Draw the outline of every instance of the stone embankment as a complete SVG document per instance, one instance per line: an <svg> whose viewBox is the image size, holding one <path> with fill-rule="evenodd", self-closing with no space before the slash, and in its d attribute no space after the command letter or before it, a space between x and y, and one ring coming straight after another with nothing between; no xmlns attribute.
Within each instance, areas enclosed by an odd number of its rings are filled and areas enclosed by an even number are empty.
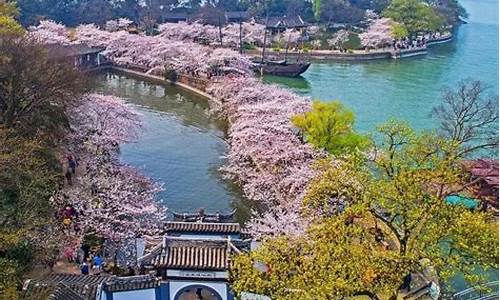
<svg viewBox="0 0 500 300"><path fill-rule="evenodd" d="M435 39L428 41L426 46L407 49L395 50L392 48L384 48L372 50L350 50L347 52L341 52L338 50L313 50L305 52L295 50L283 51L275 51L272 49L266 49L266 55L274 58L278 60L286 59L299 60L322 61L363 61L384 59L388 59L392 58L396 59L421 55L426 55L429 46L450 42L453 40L453 35L450 33ZM245 52L246 55L253 57L262 55L262 48L258 48L254 50L250 50Z"/></svg>

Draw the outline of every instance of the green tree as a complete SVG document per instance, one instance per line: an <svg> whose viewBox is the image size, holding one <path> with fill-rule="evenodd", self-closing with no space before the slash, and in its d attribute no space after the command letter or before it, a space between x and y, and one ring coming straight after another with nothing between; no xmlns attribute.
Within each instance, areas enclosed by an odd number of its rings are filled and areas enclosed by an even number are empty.
<svg viewBox="0 0 500 300"><path fill-rule="evenodd" d="M491 212L471 211L464 207L449 204L444 200L448 195L466 191L470 184L462 173L459 155L460 147L454 142L430 132L416 132L404 123L392 121L378 128L377 144L369 159L358 156L322 161L318 164L319 176L312 181L303 202L304 215L315 216L307 235L299 238L284 237L266 240L257 251L237 258L233 278L237 292L246 290L269 295L277 299L288 299L293 296L303 299L339 299L354 295L364 294L376 299L395 299L406 274L434 270L435 276L444 282L457 273L463 274L470 283L478 283L484 279L476 270L498 269L498 223ZM266 263L268 271L262 272L255 268L255 263Z"/></svg>
<svg viewBox="0 0 500 300"><path fill-rule="evenodd" d="M4 0L0 0L0 36L11 35L22 35L24 32L24 30L20 24L15 19L20 15L15 3Z"/></svg>
<svg viewBox="0 0 500 300"><path fill-rule="evenodd" d="M70 62L64 60L64 54L62 49L51 49L51 54L56 57L60 56L60 60L50 59L47 52L46 48L29 37L17 38L5 38L0 45L1 58L3 62L0 66L0 128L9 129L15 129L17 134L25 136L35 135L41 132L53 135L61 132L60 130L67 126L67 117L65 113L66 107L77 100L86 87L86 81Z"/></svg>
<svg viewBox="0 0 500 300"><path fill-rule="evenodd" d="M383 12L383 16L390 18L404 26L409 34L413 35L420 32L435 31L441 28L444 23L444 19L436 13L432 7L420 0L393 0L390 4Z"/></svg>
<svg viewBox="0 0 500 300"><path fill-rule="evenodd" d="M284 237L266 241L256 250L236 257L232 268L231 275L232 286L236 292L249 291L270 296L273 299L302 299L306 300L325 299L345 299L350 296L363 295L374 297L378 294L387 294L394 286L399 284L401 274L408 272L407 265L404 261L397 259L397 251L387 251L377 242L372 234L366 230L363 223L350 223L348 215L344 214L335 218L329 218L312 226L306 236L296 238ZM262 265L266 268L256 268L255 265Z"/></svg>
<svg viewBox="0 0 500 300"><path fill-rule="evenodd" d="M314 101L312 106L312 110L303 114L292 117L292 121L295 126L301 130L306 140L310 143L319 148L324 149L332 154L339 155L352 152L356 149L364 150L369 143L366 137L355 132L353 126L355 119L353 112L344 107L339 101L327 102Z"/></svg>
<svg viewBox="0 0 500 300"><path fill-rule="evenodd" d="M396 23L392 25L392 33L394 37L400 39L404 38L408 36L408 32L405 26L404 26L400 24Z"/></svg>

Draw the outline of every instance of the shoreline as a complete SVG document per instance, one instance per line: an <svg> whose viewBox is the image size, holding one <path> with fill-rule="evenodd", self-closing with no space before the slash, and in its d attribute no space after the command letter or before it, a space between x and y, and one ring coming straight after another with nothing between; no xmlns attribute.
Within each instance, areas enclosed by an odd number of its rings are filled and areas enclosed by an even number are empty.
<svg viewBox="0 0 500 300"><path fill-rule="evenodd" d="M113 65L106 66L105 68L101 68L95 71L103 71L110 70L114 71L135 77L139 79L146 80L156 84L171 84L179 87L188 92L190 92L202 97L207 100L215 100L212 96L205 92L197 88L181 82L177 81L174 82L157 75L149 74L131 69L118 66L111 64Z"/></svg>
<svg viewBox="0 0 500 300"><path fill-rule="evenodd" d="M307 59L314 62L333 61L351 61L358 62L388 59L397 59L416 56L426 55L429 48L440 44L452 42L454 39L454 34L450 34L443 37L428 42L426 46L424 47L408 49L402 49L398 51L395 51L391 48L374 49L369 51L363 50L355 50L351 53L342 53L337 50L312 50L308 52L302 52L290 50L286 53L282 51L277 52L271 49L267 50L266 55L273 56L281 60L286 57L301 60ZM244 55L250 57L261 56L262 52L262 48L256 48L258 49L244 51Z"/></svg>

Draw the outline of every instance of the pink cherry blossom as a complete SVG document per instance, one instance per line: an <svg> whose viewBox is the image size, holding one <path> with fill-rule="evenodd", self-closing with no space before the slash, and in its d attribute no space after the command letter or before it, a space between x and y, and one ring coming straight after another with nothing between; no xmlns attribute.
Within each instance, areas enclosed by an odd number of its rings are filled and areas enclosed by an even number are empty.
<svg viewBox="0 0 500 300"><path fill-rule="evenodd" d="M79 162L80 166L72 185L57 194L54 201L57 205L72 204L80 214L75 221L77 226L84 232L92 232L110 239L118 239L136 236L146 232L153 234L158 232L165 217L165 209L159 205L154 196L163 188L150 179L145 177L136 170L121 163L118 158L118 147L120 143L133 141L138 134L141 124L137 114L124 100L113 96L107 96L96 94L88 94L83 97L79 104L69 110L71 131L67 138L66 143L73 151Z"/></svg>
<svg viewBox="0 0 500 300"><path fill-rule="evenodd" d="M246 197L269 209L261 215L255 215L248 223L248 230L257 236L271 234L301 234L309 224L307 217L301 215L300 208L308 183L315 174L311 166L315 160L325 155L302 141L290 119L293 115L305 112L312 107L308 98L298 96L283 88L263 83L251 75L249 60L235 51L223 48L214 48L200 44L196 39L210 31L198 24L184 36L185 24L162 26L159 36L134 35L121 30L112 33L98 29L95 25L81 25L76 30L76 43L84 43L90 46L106 48L102 53L115 64L126 67L138 66L150 73L161 72L167 66L183 74L192 74L203 76L215 70L237 69L229 75L223 72L213 76L206 76L210 83L206 89L211 96L210 105L212 113L228 120L230 126L228 140L231 148L227 154L228 163L222 170L226 176L240 184ZM92 182L93 177L97 179L98 188L104 195L98 203L85 201L81 206L90 208L91 222L85 225L111 237L118 234L128 235L144 229L153 228L161 218L161 208L154 205L154 191L158 189L154 184L118 162L115 154L117 145L132 137L133 128L137 128L136 119L127 106L118 100L104 96L92 95L86 97L86 107L75 107L73 123L81 130L75 130L75 139L85 145L84 153L108 153L104 157L97 155L92 156L90 177L84 182ZM105 114L122 120L114 124L101 124L100 119ZM236 34L235 27L231 27L227 39L234 39ZM245 24L246 28L259 32L259 25ZM135 205L131 199L140 199L140 205ZM83 195L84 191L78 191L73 198ZM131 184L122 184L127 177ZM119 232L115 228L128 228ZM117 111L107 110L116 107Z"/></svg>
<svg viewBox="0 0 500 300"><path fill-rule="evenodd" d="M49 20L42 20L38 26L32 26L28 29L32 32L32 36L41 42L48 44L56 44L67 45L71 43L69 36L69 32L67 28L63 25Z"/></svg>
<svg viewBox="0 0 500 300"><path fill-rule="evenodd" d="M380 18L372 21L366 32L359 35L362 45L366 47L373 48L380 48L391 45L394 39L392 32L393 21L388 18Z"/></svg>

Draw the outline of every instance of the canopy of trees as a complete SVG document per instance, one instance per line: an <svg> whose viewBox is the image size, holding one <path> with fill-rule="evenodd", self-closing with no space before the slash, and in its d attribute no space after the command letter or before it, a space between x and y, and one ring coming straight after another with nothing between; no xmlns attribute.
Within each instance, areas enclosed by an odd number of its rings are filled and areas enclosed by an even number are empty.
<svg viewBox="0 0 500 300"><path fill-rule="evenodd" d="M357 149L364 149L368 144L368 138L356 133L353 128L354 121L354 114L343 106L339 101L335 101L326 103L325 102L315 101L312 106L312 110L302 115L293 116L292 121L302 132L306 141L317 147L336 155L354 151Z"/></svg>
<svg viewBox="0 0 500 300"><path fill-rule="evenodd" d="M0 0L0 35L17 35L22 34L23 30L21 26L16 19L19 15L19 13L15 4L15 3L4 0Z"/></svg>
<svg viewBox="0 0 500 300"><path fill-rule="evenodd" d="M497 132L473 131L467 140L463 138L463 131L453 129L474 127L479 119L493 127L491 120L498 119L498 113L485 111L490 102L476 96L482 85L472 81L460 84L456 90L445 93L443 104L437 108L436 112L451 111L455 112L442 120L442 130L439 134L428 131L417 132L405 123L393 120L379 127L375 135L373 148L366 157L355 153L319 161L317 165L317 176L310 182L302 204L301 213L304 219L305 234L263 238L263 243L257 250L237 257L231 278L237 291L250 291L268 295L275 299L299 298L304 299L336 299L357 295L367 295L373 299L384 298L394 299L408 274L420 272L433 273L443 282L460 272L473 285L486 279L477 270L498 269L498 222L492 212L468 209L462 206L449 204L446 200L447 196L465 192L473 183L463 172L461 162L465 154L492 146L483 139L486 134L493 141ZM473 139L476 146L470 151L467 145Z"/></svg>
<svg viewBox="0 0 500 300"><path fill-rule="evenodd" d="M34 260L45 263L55 258L53 250L58 240L43 239L50 232L53 210L49 199L62 183L62 172L56 148L59 140L68 128L68 119L64 109L74 104L79 95L85 91L85 82L74 69L73 65L64 61L55 61L48 56L46 49L31 38L23 35L21 31L15 30L16 34L2 32L0 48L0 134L0 267L4 276L0 277L0 295L5 299L15 299L15 293L18 286L20 275L27 270Z"/></svg>
<svg viewBox="0 0 500 300"><path fill-rule="evenodd" d="M304 20L312 22L317 21L324 23L358 23L363 20L365 11L369 10L380 13L389 6L389 13L408 22L409 29L413 30L416 25L418 30L429 27L433 28L437 21L430 11L436 11L450 23L456 23L459 16L465 16L465 11L456 0L439 1L429 0L425 2L418 0L399 0L394 1L384 0L273 0L261 0L257 1L243 0L213 0L209 1L191 0L184 1L174 0L125 0L121 1L101 0L17 0L21 13L20 20L23 25L37 24L40 19L51 19L69 26L75 26L82 23L93 23L101 25L107 20L124 17L149 27L157 22L161 22L167 12L182 12L194 16L206 10L227 11L248 11L249 15L263 18L267 16L291 16L300 15ZM415 16L418 20L423 17L425 25L410 23L407 16L400 15L401 9L411 9L411 13L418 12Z"/></svg>
<svg viewBox="0 0 500 300"><path fill-rule="evenodd" d="M433 7L419 0L392 0L389 6L383 11L383 15L395 21L404 27L409 34L415 34L420 32L435 31L441 28L444 23L443 17L438 14Z"/></svg>

